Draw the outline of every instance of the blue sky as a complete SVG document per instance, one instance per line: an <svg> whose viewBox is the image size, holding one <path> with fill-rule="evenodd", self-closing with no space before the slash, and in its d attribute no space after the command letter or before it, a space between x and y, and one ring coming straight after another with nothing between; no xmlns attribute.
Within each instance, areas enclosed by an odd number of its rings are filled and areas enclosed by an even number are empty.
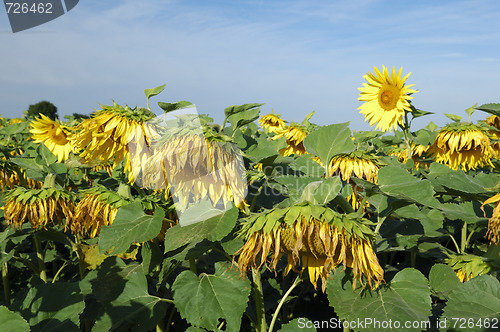
<svg viewBox="0 0 500 332"><path fill-rule="evenodd" d="M442 113L466 114L462 111L475 103L500 102L500 2L493 0L459 1L394 1L372 0L350 1L185 1L136 0L132 1L105 1L83 0L65 15L38 27L12 34L3 6L0 13L0 89L1 115L18 118L29 105L47 99L58 107L60 116L73 113L90 113L101 104L111 104L113 99L120 104L146 106L143 90L167 83L166 91L152 100L152 105L159 101L168 102L187 100L197 105L198 112L207 114L222 122L224 108L231 105L256 102L267 103L262 108L264 115L273 109L287 120L301 122L306 114L317 111L311 122L327 124L351 121L351 129L365 130L370 128L356 108L362 104L357 99L364 74L375 66L403 67L403 73L413 72L407 81L419 90L412 102L416 107L437 114L415 121L415 130L431 121L443 126L448 120ZM475 114L473 119L485 118L484 114Z"/></svg>

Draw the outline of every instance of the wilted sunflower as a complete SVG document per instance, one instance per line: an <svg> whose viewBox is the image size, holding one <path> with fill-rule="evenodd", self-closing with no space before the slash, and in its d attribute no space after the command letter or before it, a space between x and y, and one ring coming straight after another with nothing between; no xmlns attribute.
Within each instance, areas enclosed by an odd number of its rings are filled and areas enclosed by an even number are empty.
<svg viewBox="0 0 500 332"><path fill-rule="evenodd" d="M495 268L490 260L487 258L470 254L454 255L446 260L446 262L455 272L461 282L466 282L474 277L490 273L491 271L495 270Z"/></svg>
<svg viewBox="0 0 500 332"><path fill-rule="evenodd" d="M125 158L125 164L124 171L129 172L128 177L130 183L133 183L143 168L145 162L150 156L149 146L152 139L157 136L152 126L145 122L151 119L155 116L147 109L137 108L132 109L127 106L123 107L115 103L113 106L102 106L102 110L97 111L92 118L84 120L75 128L77 132L73 135L71 139L76 150L83 150L80 155L89 161L97 159L104 162L113 161L113 169Z"/></svg>
<svg viewBox="0 0 500 332"><path fill-rule="evenodd" d="M103 225L107 226L112 224L119 208L130 203L130 201L117 193L98 186L82 192L84 196L75 208L74 217L70 220L69 225L72 233L93 238L99 234L100 230Z"/></svg>
<svg viewBox="0 0 500 332"><path fill-rule="evenodd" d="M45 228L49 224L65 225L63 218L67 221L71 219L73 214L73 200L71 194L65 191L54 188L28 189L22 187L18 187L8 192L6 196L6 202L4 207L5 219L7 224L12 226L17 229L20 229L25 221L29 222L34 229Z"/></svg>
<svg viewBox="0 0 500 332"><path fill-rule="evenodd" d="M342 264L344 269L348 267L353 269L353 290L358 279L364 287L362 276L364 275L369 285L373 289L379 286L383 279L384 272L380 265L371 245L373 233L367 225L369 221L365 219L353 217L349 215L340 215L326 207L302 203L291 207L282 209L275 209L249 217L243 225L239 235L245 238L246 242L236 254L240 254L238 261L238 266L242 274L247 272L250 267L259 268L264 264L271 270L275 270L278 263L283 254L287 254L288 263L285 269L285 275L291 270L297 271L295 265L302 265L301 272L307 268L310 281L316 289L318 279L321 278L323 292L326 286L326 280L331 272L337 265Z"/></svg>
<svg viewBox="0 0 500 332"><path fill-rule="evenodd" d="M269 132L277 133L277 132L282 130L284 129L286 125L285 121L280 118L279 115L273 114L271 114L273 113L262 116L258 121L263 128L268 128Z"/></svg>
<svg viewBox="0 0 500 332"><path fill-rule="evenodd" d="M182 129L177 133L173 133L154 144L154 153L145 166L142 186L154 190L165 190L166 198L171 194L179 203L183 210L188 204L207 198L209 198L214 207L221 203L225 208L230 201L241 207L245 206L243 202L246 195L245 169L239 148L231 142L230 138L206 133L207 137L202 134L182 133Z"/></svg>
<svg viewBox="0 0 500 332"><path fill-rule="evenodd" d="M377 183L377 177L378 171L382 165L378 159L378 158L366 152L358 150L353 152L336 156L331 160L329 170L329 176L340 175L343 181L349 182L352 176L374 183ZM353 209L357 209L361 202L358 192L360 191L359 187L352 183L351 184L353 192L347 199L352 205Z"/></svg>
<svg viewBox="0 0 500 332"><path fill-rule="evenodd" d="M447 165L452 169L456 170L460 167L465 171L479 167L489 166L494 167L490 160L496 155L493 149L490 145L490 140L488 134L488 129L478 124L466 123L454 123L443 127L437 136L435 141L428 151L435 161Z"/></svg>
<svg viewBox="0 0 500 332"><path fill-rule="evenodd" d="M307 131L303 126L293 123L291 125L280 130L276 131L277 135L272 137L273 141L280 138L285 136L287 147L280 150L280 154L284 156L289 156L293 154L301 155L306 153L303 143L307 135Z"/></svg>
<svg viewBox="0 0 500 332"><path fill-rule="evenodd" d="M500 193L486 200L482 205L482 207L487 204L494 203L496 202L492 215L488 222L488 229L486 235L489 241L494 243L498 244L499 240L500 222Z"/></svg>
<svg viewBox="0 0 500 332"><path fill-rule="evenodd" d="M419 144L412 144L412 158L414 162L415 168L417 170L421 168L425 169L430 166L431 160L426 160L426 152L429 150L430 146L426 146ZM408 152L407 148L402 149L397 147L388 153L389 156L394 156L398 157L399 162L404 163L408 162Z"/></svg>
<svg viewBox="0 0 500 332"><path fill-rule="evenodd" d="M390 76L387 69L384 65L382 73L374 66L375 75L370 72L363 76L369 83L363 83L364 88L358 88L361 92L358 100L365 102L359 108L361 113L365 115L365 120L369 120L370 126L376 125L376 129L380 128L383 131L392 131L393 126L396 131L397 126L403 124L403 117L406 112L411 112L411 108L409 100L412 99L411 94L418 91L409 88L415 84L405 86L405 81L411 73L401 78L402 67L396 75L394 66Z"/></svg>
<svg viewBox="0 0 500 332"><path fill-rule="evenodd" d="M73 151L71 143L69 139L70 133L69 129L56 120L53 120L42 114L39 115L42 117L36 119L30 123L32 136L36 143L42 143L57 157L59 162L63 162L69 157L69 153Z"/></svg>

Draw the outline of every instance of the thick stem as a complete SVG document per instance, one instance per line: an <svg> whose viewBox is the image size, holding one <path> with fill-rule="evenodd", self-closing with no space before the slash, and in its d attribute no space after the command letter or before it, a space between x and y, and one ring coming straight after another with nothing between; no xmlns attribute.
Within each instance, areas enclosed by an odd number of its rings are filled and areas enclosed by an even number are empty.
<svg viewBox="0 0 500 332"><path fill-rule="evenodd" d="M461 244L460 251L462 254L465 253L467 242L467 223L464 221L461 234Z"/></svg>
<svg viewBox="0 0 500 332"><path fill-rule="evenodd" d="M257 317L256 328L255 326L257 332L266 332L266 324L264 304L263 294L262 287L260 272L258 268L252 268L253 286L252 293L256 306L256 311Z"/></svg>
<svg viewBox="0 0 500 332"><path fill-rule="evenodd" d="M189 260L190 270L195 274L197 274L196 262L194 258L190 258Z"/></svg>
<svg viewBox="0 0 500 332"><path fill-rule="evenodd" d="M43 188L54 188L55 186L56 174L48 173L50 174L47 174L44 180Z"/></svg>
<svg viewBox="0 0 500 332"><path fill-rule="evenodd" d="M37 255L38 266L39 274L40 279L42 280L46 283L47 282L47 278L44 259L44 254L39 237L35 234L33 235L35 247Z"/></svg>
<svg viewBox="0 0 500 332"><path fill-rule="evenodd" d="M411 263L411 267L414 268L415 268L416 264L416 253L417 252L413 251L410 253Z"/></svg>
<svg viewBox="0 0 500 332"><path fill-rule="evenodd" d="M405 140L407 147L407 156L408 160L412 159L412 149L411 145L410 134L409 129L410 131L410 125L409 125L407 113L405 111L404 120L404 125L403 132L405 139Z"/></svg>
<svg viewBox="0 0 500 332"><path fill-rule="evenodd" d="M278 305L273 315L272 320L269 327L269 332L272 332L279 313L283 305L287 298L293 290L300 282L301 281L300 277L297 277L293 283L287 291L283 296Z"/></svg>
<svg viewBox="0 0 500 332"><path fill-rule="evenodd" d="M8 277L8 267L7 262L5 262L2 267L2 278L4 293L5 302L7 307L10 306L10 300L11 302L10 293L11 292Z"/></svg>

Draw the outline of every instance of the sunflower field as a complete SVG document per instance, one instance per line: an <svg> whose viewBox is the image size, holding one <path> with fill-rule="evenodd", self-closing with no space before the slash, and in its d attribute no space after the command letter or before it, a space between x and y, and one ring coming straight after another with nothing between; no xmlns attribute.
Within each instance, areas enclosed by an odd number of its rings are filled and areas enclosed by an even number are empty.
<svg viewBox="0 0 500 332"><path fill-rule="evenodd" d="M275 113L261 114L257 103L226 107L222 124L192 111L194 106L186 101L159 103L150 109L150 99L160 94L166 86L145 90L146 108L104 104L87 119L65 116L66 121L53 120L41 114L33 119L0 119L0 266L2 278L0 297L0 331L297 331L308 330L381 331L494 330L500 328L500 236L500 104L475 105L458 114L445 114L451 122L440 128L431 121L424 129L411 127L413 119L433 115L414 106L417 91L401 72L384 67L365 74L359 97L359 110L374 131L352 131L347 123L315 125L312 112L299 123ZM473 123L470 116L477 111L484 112L484 119Z"/></svg>

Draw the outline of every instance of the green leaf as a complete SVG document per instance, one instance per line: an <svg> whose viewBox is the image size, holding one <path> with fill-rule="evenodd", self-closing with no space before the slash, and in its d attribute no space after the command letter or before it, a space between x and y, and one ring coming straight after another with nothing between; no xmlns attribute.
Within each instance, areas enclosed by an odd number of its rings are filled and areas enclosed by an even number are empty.
<svg viewBox="0 0 500 332"><path fill-rule="evenodd" d="M447 299L450 293L462 284L456 274L450 266L443 264L436 264L432 266L429 275L429 280L432 291L441 299Z"/></svg>
<svg viewBox="0 0 500 332"><path fill-rule="evenodd" d="M352 321L360 320L366 323L362 327L358 326L355 330L361 329L365 331L381 331L374 324L375 320L380 322L397 321L402 324L406 321L419 321L427 322L431 313L431 298L427 279L417 269L407 268L396 274L389 285L383 285L374 291L364 290L360 287L353 293L351 279L347 278L345 272L333 274L333 279L327 280L327 295L329 300L335 307L335 311L341 320ZM383 331L391 331L412 330L402 325L398 328L393 323L392 328L388 327ZM419 328L414 330L425 330L425 328ZM371 321L369 325L366 320Z"/></svg>
<svg viewBox="0 0 500 332"><path fill-rule="evenodd" d="M243 107L244 109L238 112L234 113L227 118L231 124L233 133L239 128L244 126L258 119L260 114L260 110L259 106L263 104L247 104L243 105L249 107Z"/></svg>
<svg viewBox="0 0 500 332"><path fill-rule="evenodd" d="M46 166L47 168L53 163L57 162L57 158L44 144L40 144L37 150L38 155L35 159L36 163L41 166L45 168Z"/></svg>
<svg viewBox="0 0 500 332"><path fill-rule="evenodd" d="M315 322L313 322L306 318L300 317L302 318L297 318L292 320L286 324L282 325L281 330L280 328L279 332L291 332L312 331L317 331L315 327ZM342 326L332 326L332 324L329 324L328 328L339 328ZM316 321L316 325L320 322Z"/></svg>
<svg viewBox="0 0 500 332"><path fill-rule="evenodd" d="M342 188L342 182L339 176L331 177L326 179L321 182L314 192L314 197L318 204L322 205L326 204L335 198L340 192Z"/></svg>
<svg viewBox="0 0 500 332"><path fill-rule="evenodd" d="M310 154L305 154L296 158L289 166L294 170L300 172L310 177L314 177L318 178L323 176L326 170L319 164L313 160Z"/></svg>
<svg viewBox="0 0 500 332"><path fill-rule="evenodd" d="M9 159L9 160L23 169L28 170L30 169L35 171L39 171L43 169L43 167L37 163L34 162L36 158L17 157L13 157Z"/></svg>
<svg viewBox="0 0 500 332"><path fill-rule="evenodd" d="M489 104L484 104L478 107L476 107L476 109L482 111L498 116L500 116L500 103L487 103Z"/></svg>
<svg viewBox="0 0 500 332"><path fill-rule="evenodd" d="M152 97L157 95L163 91L165 89L166 85L165 83L164 85L160 86L150 89L145 89L144 92L148 100Z"/></svg>
<svg viewBox="0 0 500 332"><path fill-rule="evenodd" d="M248 104L228 106L224 111L226 117L229 117L235 114L249 110L263 105L265 104L257 103L250 103Z"/></svg>
<svg viewBox="0 0 500 332"><path fill-rule="evenodd" d="M186 108L196 107L191 102L185 101L180 101L178 102L172 103L158 102L159 107L163 109L165 113L167 113L178 110Z"/></svg>
<svg viewBox="0 0 500 332"><path fill-rule="evenodd" d="M157 209L152 217L143 213L141 202L135 202L120 208L117 213L112 225L102 227L99 238L99 247L101 252L105 252L117 254L125 252L133 242L144 242L154 238L160 233L163 219L165 214L163 209Z"/></svg>
<svg viewBox="0 0 500 332"><path fill-rule="evenodd" d="M471 115L475 112L477 105L477 103L472 106L466 109L465 111L468 115L468 116L470 120Z"/></svg>
<svg viewBox="0 0 500 332"><path fill-rule="evenodd" d="M430 123L425 127L424 128L432 132L433 132L438 128L439 128L435 123L431 121L432 122L428 122Z"/></svg>
<svg viewBox="0 0 500 332"><path fill-rule="evenodd" d="M232 209L228 210L223 213L201 222L187 226L182 227L179 225L174 226L168 230L165 235L165 253L179 248L188 244L196 244L206 239L213 242L222 240L227 234L229 234L236 224L236 222L238 215L238 209L234 206Z"/></svg>
<svg viewBox="0 0 500 332"><path fill-rule="evenodd" d="M490 275L484 275L475 277L460 285L450 293L443 315L448 320L449 326L454 323L454 318L472 318L476 323L480 318L484 325L485 319L493 320L498 328L499 324L498 320L500 316L500 282L494 277ZM461 330L476 330L483 331L486 326L479 327L477 326L468 326L466 322L465 329L458 324L455 326L451 325L451 327Z"/></svg>
<svg viewBox="0 0 500 332"><path fill-rule="evenodd" d="M0 331L5 332L22 332L24 331L29 332L30 328L29 324L23 319L19 313L11 311L5 306L0 306Z"/></svg>
<svg viewBox="0 0 500 332"><path fill-rule="evenodd" d="M177 277L172 287L174 291L174 301L175 305L182 317L188 321L192 325L212 330L216 329L220 323L219 319L223 319L227 322L227 331L239 331L242 316L247 306L248 299L250 292L250 283L248 279L240 277L238 271L225 264L221 265L216 264L216 274L210 275L203 273L199 276L190 271L184 271Z"/></svg>
<svg viewBox="0 0 500 332"><path fill-rule="evenodd" d="M452 120L456 122L460 122L462 119L462 117L454 114L443 113L445 116Z"/></svg>
<svg viewBox="0 0 500 332"><path fill-rule="evenodd" d="M289 197L290 197L294 200L299 200L301 197L304 191L309 184L321 180L317 177L301 176L301 177L290 175L286 175L284 176L276 177L275 180L279 183L287 188Z"/></svg>
<svg viewBox="0 0 500 332"><path fill-rule="evenodd" d="M143 246L141 246L141 256L142 256L145 273L150 273L156 267L161 265L163 258L162 252L156 243L148 241L149 242L145 242Z"/></svg>
<svg viewBox="0 0 500 332"><path fill-rule="evenodd" d="M21 300L23 303L14 303L13 305L29 323L32 332L41 331L77 331L79 326L79 315L84 311L85 304L77 282L58 282L56 283L45 283L32 286L28 291L25 298Z"/></svg>
<svg viewBox="0 0 500 332"><path fill-rule="evenodd" d="M387 195L397 198L433 207L440 206L439 201L433 197L434 191L429 180L422 180L413 176L403 169L395 166L387 166L380 169L378 173L379 189Z"/></svg>
<svg viewBox="0 0 500 332"><path fill-rule="evenodd" d="M351 138L351 131L349 128L349 122L346 123L336 124L321 127L307 136L304 141L304 146L308 152L315 156L318 156L324 165L328 165L331 159L336 155L344 153L354 152L355 146Z"/></svg>
<svg viewBox="0 0 500 332"><path fill-rule="evenodd" d="M430 112L417 109L413 108L411 114L413 118L416 118L432 114L435 114L432 112Z"/></svg>

